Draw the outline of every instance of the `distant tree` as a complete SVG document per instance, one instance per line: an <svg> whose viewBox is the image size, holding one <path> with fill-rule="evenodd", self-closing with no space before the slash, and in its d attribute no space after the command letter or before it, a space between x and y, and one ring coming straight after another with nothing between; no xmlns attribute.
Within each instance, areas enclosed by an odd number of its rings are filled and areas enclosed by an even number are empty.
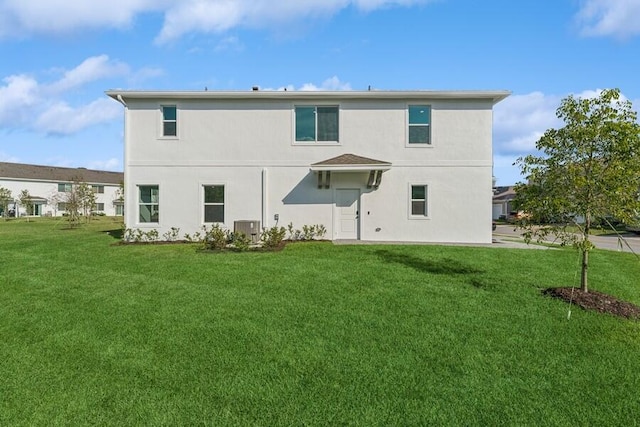
<svg viewBox="0 0 640 427"><path fill-rule="evenodd" d="M29 221L29 216L33 214L33 210L34 204L31 196L28 190L24 189L26 190L22 190L18 198L19 200L20 205L24 207L26 211L27 217L27 221ZM18 212L16 212L16 216L18 216Z"/></svg>
<svg viewBox="0 0 640 427"><path fill-rule="evenodd" d="M114 203L114 207L117 204L121 204L123 207L124 203L124 182L120 182L119 186L115 193Z"/></svg>
<svg viewBox="0 0 640 427"><path fill-rule="evenodd" d="M79 224L80 220L80 216L81 204L80 195L77 190L77 186L74 181L71 187L71 190L64 193L62 198L66 208L67 216L71 228L75 228Z"/></svg>
<svg viewBox="0 0 640 427"><path fill-rule="evenodd" d="M47 200L48 204L52 207L54 212L53 216L57 216L58 209L58 205L59 203L64 201L62 195L58 191L54 190L52 190L49 194Z"/></svg>
<svg viewBox="0 0 640 427"><path fill-rule="evenodd" d="M619 89L604 90L595 98L583 98L571 96L563 99L555 115L564 121L564 128L547 130L535 145L542 155L530 155L520 158L516 162L529 182L516 185L516 207L527 213L518 225L525 230L524 236L528 241L534 238L541 240L550 235L556 236L563 244L572 243L581 252L581 289L588 293L588 273L589 253L593 246L589 237L593 222L611 216L622 222L631 222L640 212L640 126L637 121L637 115L630 102L622 99ZM548 222L539 226L540 221ZM575 226L580 230L575 234Z"/></svg>
<svg viewBox="0 0 640 427"><path fill-rule="evenodd" d="M66 205L66 209L68 214L68 219L72 228L78 226L82 215L88 223L91 219L91 213L96 203L96 196L91 186L79 178L74 178L71 186L71 190L65 193L63 198Z"/></svg>
<svg viewBox="0 0 640 427"><path fill-rule="evenodd" d="M96 196L91 186L90 186L85 182L78 181L74 181L73 185L74 189L78 194L79 203L79 207L84 217L86 222L89 222L91 218L91 213L96 203Z"/></svg>
<svg viewBox="0 0 640 427"><path fill-rule="evenodd" d="M9 205L12 201L13 200L12 196L12 192L8 189L3 187L0 187L0 208L2 208L2 216L6 219L4 220L8 219L8 215Z"/></svg>

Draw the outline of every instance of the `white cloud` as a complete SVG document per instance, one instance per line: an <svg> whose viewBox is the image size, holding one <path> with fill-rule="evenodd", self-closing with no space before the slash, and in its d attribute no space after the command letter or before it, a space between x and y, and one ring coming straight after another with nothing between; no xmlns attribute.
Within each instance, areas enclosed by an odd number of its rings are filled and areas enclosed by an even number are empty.
<svg viewBox="0 0 640 427"><path fill-rule="evenodd" d="M316 91L320 90L339 91L347 91L352 89L350 84L341 82L337 76L333 76L333 77L326 79L319 87L311 83L306 83L299 89L302 91Z"/></svg>
<svg viewBox="0 0 640 427"><path fill-rule="evenodd" d="M5 162L15 163L19 163L19 158L16 157L0 151L0 161Z"/></svg>
<svg viewBox="0 0 640 427"><path fill-rule="evenodd" d="M525 95L513 95L496 105L494 109L494 149L500 153L516 153L529 152L535 149L536 142L546 129L560 125L561 123L554 113L559 105L561 98L553 95L546 95L540 92L533 92Z"/></svg>
<svg viewBox="0 0 640 427"><path fill-rule="evenodd" d="M134 72L128 79L129 83L135 86L140 82L157 77L161 76L165 74L164 70L160 68L144 67Z"/></svg>
<svg viewBox="0 0 640 427"><path fill-rule="evenodd" d="M132 73L127 64L110 60L106 54L88 58L76 67L63 73L59 80L51 82L41 82L33 77L25 75L12 75L4 78L0 84L0 128L33 130L47 134L71 134L94 125L111 121L122 115L121 106L101 94L100 98L90 101L80 101L72 105L66 98L77 97L77 89L95 81L121 76L125 76L131 79L141 79L160 74L162 70L152 69L143 69Z"/></svg>
<svg viewBox="0 0 640 427"><path fill-rule="evenodd" d="M137 16L146 13L164 13L164 22L156 40L160 43L170 42L190 32L220 33L236 27L257 28L276 28L284 23L299 22L303 20L329 17L348 7L353 7L366 12L389 7L406 7L431 2L435 0L269 0L182 0L178 2L167 0L112 0L107 2L91 0L0 0L0 38L25 36L33 34L68 34L89 29L112 28L126 28L131 26Z"/></svg>
<svg viewBox="0 0 640 427"><path fill-rule="evenodd" d="M165 43L178 38L189 32L220 33L239 26L250 28L272 28L284 23L298 21L302 19L309 19L329 17L350 6L368 12L382 8L402 6L406 7L418 4L424 4L434 0L280 0L276 2L272 0L184 0L177 5L166 10L163 28L156 39L157 43Z"/></svg>
<svg viewBox="0 0 640 427"><path fill-rule="evenodd" d="M99 56L89 57L74 69L66 71L61 79L49 87L55 92L66 91L79 86L98 80L110 77L128 75L130 72L128 65L118 61L111 61L107 55L101 55Z"/></svg>
<svg viewBox="0 0 640 427"><path fill-rule="evenodd" d="M28 110L37 104L39 99L38 94L38 84L36 80L30 77L23 75L13 75L3 79L4 86L0 86L0 126L9 126L17 122L21 122L28 119Z"/></svg>
<svg viewBox="0 0 640 427"><path fill-rule="evenodd" d="M117 171L121 171L122 169L119 159L115 158L111 158L106 160L98 160L89 162L87 166L88 169L103 170Z"/></svg>
<svg viewBox="0 0 640 427"><path fill-rule="evenodd" d="M612 36L617 38L624 39L640 34L640 0L585 0L576 16L577 23L580 27L581 34L585 36Z"/></svg>
<svg viewBox="0 0 640 427"><path fill-rule="evenodd" d="M556 111L562 101L569 93L561 96L544 94L540 92L533 92L525 95L513 95L494 106L494 174L502 185L508 185L522 179L519 175L519 169L511 164L519 157L536 152L535 144L547 129L563 127L564 123L556 117ZM573 95L578 98L595 98L601 93L603 89L589 89ZM637 112L640 104L633 103ZM626 100L623 94L621 94L621 99Z"/></svg>
<svg viewBox="0 0 640 427"><path fill-rule="evenodd" d="M36 129L40 130L47 133L60 134L71 134L94 125L111 121L121 116L122 114L121 106L109 99L105 98L100 98L86 105L74 108L70 106L65 102L56 102L40 114L35 124Z"/></svg>
<svg viewBox="0 0 640 427"><path fill-rule="evenodd" d="M172 4L167 0L112 0L108 1L80 0L0 0L0 37L12 37L33 34L62 34L96 28L124 28L130 26L135 16L140 13L147 12L160 11Z"/></svg>
<svg viewBox="0 0 640 427"><path fill-rule="evenodd" d="M244 50L244 46L236 36L230 36L226 37L219 41L214 50L217 52L226 51L236 51L236 52Z"/></svg>
<svg viewBox="0 0 640 427"><path fill-rule="evenodd" d="M297 88L294 85L290 84L286 86L281 86L276 89L272 88L260 88L260 90L267 91L284 91L282 90L293 91L297 90L302 91L347 91L352 90L350 83L341 82L337 76L333 76L323 81L321 85L319 86L313 83L304 83L301 87Z"/></svg>

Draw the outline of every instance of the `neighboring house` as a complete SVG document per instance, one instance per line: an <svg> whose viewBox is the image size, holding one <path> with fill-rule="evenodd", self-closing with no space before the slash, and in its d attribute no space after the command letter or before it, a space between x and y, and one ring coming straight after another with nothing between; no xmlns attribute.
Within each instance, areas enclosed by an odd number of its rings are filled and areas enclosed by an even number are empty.
<svg viewBox="0 0 640 427"><path fill-rule="evenodd" d="M517 215L513 206L513 201L516 197L515 186L499 186L494 188L493 203L493 219L509 219Z"/></svg>
<svg viewBox="0 0 640 427"><path fill-rule="evenodd" d="M233 230L237 221L254 221L262 227L323 224L327 230L326 238L377 241L458 242L491 243L492 149L492 108L510 93L506 91L357 91L331 92L263 91L255 90L239 92L108 91L107 95L125 105L125 223L128 228L145 230L156 229L161 235L177 227L181 235L198 231L205 225L218 224Z"/></svg>
<svg viewBox="0 0 640 427"><path fill-rule="evenodd" d="M17 209L17 216L62 216L65 212L65 196L71 189L74 181L84 182L90 185L95 193L96 201L93 211L97 213L103 213L110 216L123 215L123 203L120 189L123 182L124 174L120 172L101 171L82 168L68 168L12 163L0 162L0 186L10 190L14 201L11 205L11 209ZM19 199L20 193L24 190L28 190L33 204L31 211L27 212L25 206L20 206Z"/></svg>

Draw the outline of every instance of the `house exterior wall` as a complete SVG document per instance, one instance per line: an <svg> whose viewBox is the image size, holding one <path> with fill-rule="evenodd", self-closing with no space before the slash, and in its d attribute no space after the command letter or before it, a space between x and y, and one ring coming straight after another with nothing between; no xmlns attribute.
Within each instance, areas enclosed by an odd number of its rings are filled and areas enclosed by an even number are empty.
<svg viewBox="0 0 640 427"><path fill-rule="evenodd" d="M336 226L336 194L341 189L357 189L360 193L358 201L358 238L362 240L491 243L492 208L492 99L431 99L427 97L410 99L364 99L299 97L294 100L280 99L224 99L156 98L128 96L125 92L125 225L132 229L157 229L160 235L175 227L180 229L180 236L200 230L204 222L203 185L225 185L224 227L232 229L236 220L260 220L263 227L293 223L294 227L315 224L325 225L328 239L340 238L340 233ZM295 105L337 105L339 109L339 143L295 143ZM391 168L383 173L379 188L367 188L368 171L331 172L330 189L317 188L317 173L310 170L310 164L348 153L392 163ZM409 104L431 106L431 144L418 146L407 144ZM159 219L157 223L139 222L139 190L140 185L157 185L159 189ZM410 215L411 185L427 185L428 215L420 218ZM162 105L177 105L177 137L162 137Z"/></svg>
<svg viewBox="0 0 640 427"><path fill-rule="evenodd" d="M20 205L19 200L20 193L24 190L28 190L30 196L34 199L34 203L40 205L39 211L37 216L61 216L66 212L58 209L57 203L64 202L65 193L58 191L58 183L71 183L67 181L26 180L22 179L0 178L0 186L8 189L12 192L12 197L18 210L17 216L22 216L27 215L25 207ZM116 207L114 203L118 196L119 185L94 183L94 185L100 185L104 186L104 193L96 193L96 203L103 204L104 210L95 210L109 216L116 216Z"/></svg>

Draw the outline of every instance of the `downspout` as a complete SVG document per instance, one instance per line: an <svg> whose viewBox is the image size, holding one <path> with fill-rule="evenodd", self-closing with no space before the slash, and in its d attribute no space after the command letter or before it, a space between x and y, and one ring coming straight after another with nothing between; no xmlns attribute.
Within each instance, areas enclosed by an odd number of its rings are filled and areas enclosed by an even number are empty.
<svg viewBox="0 0 640 427"><path fill-rule="evenodd" d="M268 200L267 196L268 186L268 171L266 167L262 169L262 214L261 223L263 228L268 228L267 223L267 217L268 205L267 207Z"/></svg>
<svg viewBox="0 0 640 427"><path fill-rule="evenodd" d="M132 191L128 188L127 178L128 174L128 152L129 146L128 142L130 141L129 134L128 119L127 121L128 113L128 107L122 95L118 93L117 100L125 107L123 123L124 131L124 138L123 167L124 178L123 179L123 184L124 196L122 200L123 204L123 220L126 229L128 223L127 219L128 213L131 209L127 209L127 206L135 206L132 204L127 204L127 197L131 198Z"/></svg>

